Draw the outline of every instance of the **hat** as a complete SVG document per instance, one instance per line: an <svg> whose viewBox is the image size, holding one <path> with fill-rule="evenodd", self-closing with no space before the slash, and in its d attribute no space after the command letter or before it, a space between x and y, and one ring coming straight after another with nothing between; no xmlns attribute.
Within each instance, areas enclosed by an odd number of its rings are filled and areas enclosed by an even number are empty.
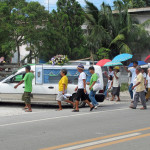
<svg viewBox="0 0 150 150"><path fill-rule="evenodd" d="M119 70L121 68L118 66L116 66L113 68Z"/></svg>
<svg viewBox="0 0 150 150"><path fill-rule="evenodd" d="M81 64L79 64L77 68L83 70L84 70L84 66Z"/></svg>

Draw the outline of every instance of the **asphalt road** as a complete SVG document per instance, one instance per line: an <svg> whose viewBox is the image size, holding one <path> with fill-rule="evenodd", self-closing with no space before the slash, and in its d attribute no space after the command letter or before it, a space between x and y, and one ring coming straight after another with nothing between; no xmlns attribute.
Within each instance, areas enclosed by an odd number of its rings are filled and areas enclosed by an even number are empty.
<svg viewBox="0 0 150 150"><path fill-rule="evenodd" d="M50 109L49 107L39 106L34 106L33 110L36 110L32 113L25 113L17 115L0 116L0 150L50 150L54 149L65 150L75 150L73 149L88 150L94 149L101 150L128 150L126 149L135 150L150 150L150 109L148 105L148 109L143 111L139 109L134 110L128 109L129 103L127 100L126 102L116 103L112 102L112 103L103 104L96 110L90 113L88 107L80 109L80 113L75 113L71 112L72 108L66 106L62 112L55 111L55 107ZM8 105L3 104L0 108L3 107L9 108ZM22 106L18 106L14 105L13 107L17 106L20 111ZM138 108L141 106L139 104ZM150 103L147 104L150 105Z"/></svg>

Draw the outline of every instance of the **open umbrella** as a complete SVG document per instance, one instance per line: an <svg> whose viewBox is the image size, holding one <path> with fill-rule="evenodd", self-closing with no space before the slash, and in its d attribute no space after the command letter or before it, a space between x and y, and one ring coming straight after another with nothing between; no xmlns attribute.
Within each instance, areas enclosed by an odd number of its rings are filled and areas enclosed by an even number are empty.
<svg viewBox="0 0 150 150"><path fill-rule="evenodd" d="M138 65L141 66L141 65L145 65L148 64L143 61L138 61ZM130 63L128 67L133 67L133 63Z"/></svg>
<svg viewBox="0 0 150 150"><path fill-rule="evenodd" d="M116 62L120 62L128 60L132 58L133 56L133 55L125 53L123 54L118 55L111 61Z"/></svg>
<svg viewBox="0 0 150 150"><path fill-rule="evenodd" d="M112 62L108 62L103 66L119 66L124 65L120 62L116 62L110 61Z"/></svg>
<svg viewBox="0 0 150 150"><path fill-rule="evenodd" d="M147 63L150 63L150 55L148 55L144 61Z"/></svg>
<svg viewBox="0 0 150 150"><path fill-rule="evenodd" d="M112 61L109 59L103 59L99 61L96 65L102 66L101 67L105 65L106 63Z"/></svg>

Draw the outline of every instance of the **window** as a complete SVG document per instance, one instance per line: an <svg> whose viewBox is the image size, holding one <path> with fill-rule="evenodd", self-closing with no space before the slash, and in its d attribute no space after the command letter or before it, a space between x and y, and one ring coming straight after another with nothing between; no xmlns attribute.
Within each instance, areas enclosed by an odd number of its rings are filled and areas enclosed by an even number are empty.
<svg viewBox="0 0 150 150"><path fill-rule="evenodd" d="M24 77L26 73L25 72L21 72L23 73L18 74L10 79L10 83L18 83L23 80Z"/></svg>
<svg viewBox="0 0 150 150"><path fill-rule="evenodd" d="M59 69L44 69L44 83L46 84L51 83L58 84L59 80L61 79L61 75L60 74L61 70ZM70 84L74 84L77 85L78 81L79 72L75 69L69 69L66 71L68 71L67 75L68 79L68 83ZM86 73L87 77L87 82L89 82L91 77L91 75L88 70L83 71Z"/></svg>
<svg viewBox="0 0 150 150"><path fill-rule="evenodd" d="M44 69L44 83L58 83L61 78L60 73L60 69Z"/></svg>

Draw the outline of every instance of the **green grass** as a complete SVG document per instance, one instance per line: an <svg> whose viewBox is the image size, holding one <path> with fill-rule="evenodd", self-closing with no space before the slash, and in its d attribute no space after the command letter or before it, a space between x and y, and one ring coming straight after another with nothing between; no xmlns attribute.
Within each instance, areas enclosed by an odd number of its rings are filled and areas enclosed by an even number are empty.
<svg viewBox="0 0 150 150"><path fill-rule="evenodd" d="M128 91L128 83L122 83L121 86L121 92Z"/></svg>

